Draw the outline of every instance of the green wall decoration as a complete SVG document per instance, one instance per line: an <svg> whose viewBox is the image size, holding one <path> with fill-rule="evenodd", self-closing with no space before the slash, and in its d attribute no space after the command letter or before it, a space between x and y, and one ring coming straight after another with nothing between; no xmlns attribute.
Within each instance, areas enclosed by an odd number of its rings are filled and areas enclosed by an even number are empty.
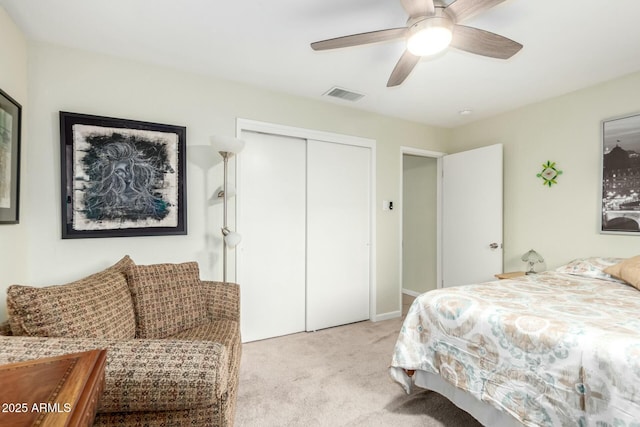
<svg viewBox="0 0 640 427"><path fill-rule="evenodd" d="M542 165L542 171L535 176L543 179L543 185L550 187L554 184L558 184L556 180L564 171L558 169L555 162L548 161Z"/></svg>

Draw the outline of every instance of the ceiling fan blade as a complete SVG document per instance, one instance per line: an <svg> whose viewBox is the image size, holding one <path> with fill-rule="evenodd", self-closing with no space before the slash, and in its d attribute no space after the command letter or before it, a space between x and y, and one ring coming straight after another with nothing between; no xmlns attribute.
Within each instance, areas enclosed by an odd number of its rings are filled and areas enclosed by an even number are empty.
<svg viewBox="0 0 640 427"><path fill-rule="evenodd" d="M391 74L386 87L391 87L401 85L408 76L414 68L420 59L420 57L412 54L407 50L406 50L399 60Z"/></svg>
<svg viewBox="0 0 640 427"><path fill-rule="evenodd" d="M501 3L506 0L456 0L445 8L445 12L456 22L461 22L487 10Z"/></svg>
<svg viewBox="0 0 640 427"><path fill-rule="evenodd" d="M435 14L435 9L433 0L400 0L403 7L407 13L411 18L419 16L429 16Z"/></svg>
<svg viewBox="0 0 640 427"><path fill-rule="evenodd" d="M405 37L408 31L406 27L399 28L396 28L376 31L350 35L311 43L311 48L316 51L348 47L360 45L380 42L393 40Z"/></svg>
<svg viewBox="0 0 640 427"><path fill-rule="evenodd" d="M475 54L500 59L508 59L514 55L522 49L523 45L505 37L497 34L476 28L459 25L454 25L453 36L450 46Z"/></svg>

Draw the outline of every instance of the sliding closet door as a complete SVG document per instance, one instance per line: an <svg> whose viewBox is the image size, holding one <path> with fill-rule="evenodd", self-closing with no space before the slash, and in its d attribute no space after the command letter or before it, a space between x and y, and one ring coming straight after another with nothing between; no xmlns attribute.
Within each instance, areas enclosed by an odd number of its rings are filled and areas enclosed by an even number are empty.
<svg viewBox="0 0 640 427"><path fill-rule="evenodd" d="M246 142L245 148L238 157L238 202L237 224L243 239L237 250L237 278L241 291L241 322L243 341L250 341L305 331L305 212L306 192L305 183L306 145L303 139L249 132L243 132L241 136Z"/></svg>
<svg viewBox="0 0 640 427"><path fill-rule="evenodd" d="M309 140L307 146L307 292L306 329L310 331L369 319L370 247L370 207L371 179L370 175L371 149L362 147Z"/></svg>

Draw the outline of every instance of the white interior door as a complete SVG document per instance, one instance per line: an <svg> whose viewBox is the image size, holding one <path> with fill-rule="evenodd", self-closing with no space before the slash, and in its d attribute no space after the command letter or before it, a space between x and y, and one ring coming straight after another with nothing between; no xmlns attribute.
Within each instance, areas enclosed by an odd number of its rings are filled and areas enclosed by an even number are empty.
<svg viewBox="0 0 640 427"><path fill-rule="evenodd" d="M240 137L246 141L246 147L238 157L238 168L237 225L243 239L237 249L237 280L241 285L242 336L244 341L250 341L305 331L305 263L306 145L303 139L244 131Z"/></svg>
<svg viewBox="0 0 640 427"><path fill-rule="evenodd" d="M443 158L442 245L443 287L471 284L494 279L494 274L502 272L503 262L502 240L503 224L503 179L502 144L490 146L445 156Z"/></svg>
<svg viewBox="0 0 640 427"><path fill-rule="evenodd" d="M307 280L306 329L310 331L369 319L370 257L370 236L371 152L370 148L309 140L307 146Z"/></svg>

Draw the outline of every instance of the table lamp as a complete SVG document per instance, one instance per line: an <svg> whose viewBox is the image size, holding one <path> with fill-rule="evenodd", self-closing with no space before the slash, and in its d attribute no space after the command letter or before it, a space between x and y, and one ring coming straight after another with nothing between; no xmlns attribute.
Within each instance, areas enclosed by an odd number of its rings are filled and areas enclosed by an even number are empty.
<svg viewBox="0 0 640 427"><path fill-rule="evenodd" d="M542 256L538 254L535 250L531 249L523 255L521 259L528 264L528 269L526 272L527 275L532 274L536 274L536 271L534 269L534 264L539 263L545 262Z"/></svg>

